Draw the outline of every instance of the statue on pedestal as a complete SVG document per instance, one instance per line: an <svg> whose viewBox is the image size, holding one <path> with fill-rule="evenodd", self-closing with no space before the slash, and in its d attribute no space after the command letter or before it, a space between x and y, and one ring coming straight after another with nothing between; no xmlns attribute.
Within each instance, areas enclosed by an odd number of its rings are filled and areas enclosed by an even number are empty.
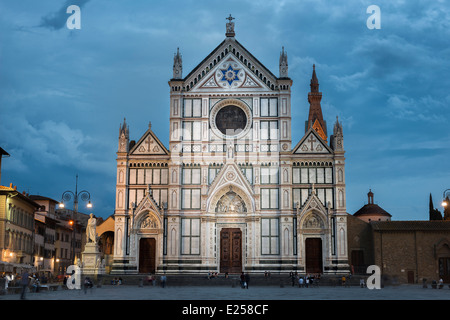
<svg viewBox="0 0 450 320"><path fill-rule="evenodd" d="M92 213L91 213L87 224L86 231L86 237L87 237L86 241L87 243L92 242L95 244L97 243L96 226L96 218L94 218Z"/></svg>
<svg viewBox="0 0 450 320"><path fill-rule="evenodd" d="M92 213L91 213L87 223L86 230L86 243L83 253L82 251L83 269L83 274L88 274L92 275L94 274L98 275L104 273L104 263L102 263L102 254L99 250L98 245L98 239L96 231L96 227L97 223L96 219Z"/></svg>

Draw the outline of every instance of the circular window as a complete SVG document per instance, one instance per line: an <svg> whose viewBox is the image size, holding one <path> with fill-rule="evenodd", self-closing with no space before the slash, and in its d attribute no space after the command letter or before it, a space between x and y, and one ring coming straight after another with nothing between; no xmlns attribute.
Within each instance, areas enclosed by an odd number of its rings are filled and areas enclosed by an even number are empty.
<svg viewBox="0 0 450 320"><path fill-rule="evenodd" d="M246 126L247 122L247 118L245 112L241 108L232 105L228 105L220 109L217 114L215 120L216 125L220 132L225 135L229 136L233 136L238 134L244 130Z"/></svg>
<svg viewBox="0 0 450 320"><path fill-rule="evenodd" d="M225 138L230 137L239 138L246 134L250 130L251 124L251 110L241 101L233 99L225 99L214 106L211 112L210 122L213 132L220 137Z"/></svg>

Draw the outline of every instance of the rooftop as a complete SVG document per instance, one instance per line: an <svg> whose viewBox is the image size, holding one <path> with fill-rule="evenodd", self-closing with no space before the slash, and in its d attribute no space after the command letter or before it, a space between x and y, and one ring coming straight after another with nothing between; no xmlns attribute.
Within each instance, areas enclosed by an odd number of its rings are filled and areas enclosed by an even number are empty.
<svg viewBox="0 0 450 320"><path fill-rule="evenodd" d="M374 231L450 231L450 221L442 220L438 221L436 220L432 221L420 220L413 221L375 221L370 223Z"/></svg>
<svg viewBox="0 0 450 320"><path fill-rule="evenodd" d="M354 216L358 217L359 216L369 215L372 216L376 215L379 216L386 216L390 217L393 216L373 202L373 197L374 195L372 191L370 190L368 194L368 204L364 205L361 209L354 213Z"/></svg>

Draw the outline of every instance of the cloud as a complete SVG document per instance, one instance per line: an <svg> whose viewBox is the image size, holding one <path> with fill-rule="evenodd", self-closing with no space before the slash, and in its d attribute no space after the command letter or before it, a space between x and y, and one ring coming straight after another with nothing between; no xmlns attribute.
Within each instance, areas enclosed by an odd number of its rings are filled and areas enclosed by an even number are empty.
<svg viewBox="0 0 450 320"><path fill-rule="evenodd" d="M91 0L66 0L65 4L61 8L55 12L50 13L45 16L41 18L41 24L38 26L54 30L58 30L63 28L66 24L67 19L69 16L67 13L67 8L71 5L76 5L82 8L86 3Z"/></svg>
<svg viewBox="0 0 450 320"><path fill-rule="evenodd" d="M330 80L333 81L337 91L344 91L355 90L363 81L367 80L368 71L367 69L365 70L356 72L352 74L348 75L340 76L334 75L330 75Z"/></svg>
<svg viewBox="0 0 450 320"><path fill-rule="evenodd" d="M105 161L102 152L96 153L105 147L98 140L94 139L87 135L80 129L72 129L66 122L51 120L46 120L34 125L24 118L10 119L14 121L14 128L7 125L0 130L1 136L8 136L6 148L8 148L10 154L14 154L14 159L16 163L13 169L19 172L30 171L34 171L36 167L49 167L53 166L66 167L74 167L80 169L84 169L88 168L96 172L111 173L113 169L109 161ZM28 159L34 159L31 163ZM12 136L10 132L16 133Z"/></svg>
<svg viewBox="0 0 450 320"><path fill-rule="evenodd" d="M72 0L38 2L31 0L0 2L0 25L3 32L0 36L0 145L12 155L4 164L3 176L5 182L22 180L21 185L31 185L42 194L60 196L60 187L54 183L79 174L92 182L89 191L99 189L106 194L101 206L113 208L117 139L117 127L125 115L130 125L132 139L139 139L150 120L159 138L167 145L169 132L167 81L171 75L173 54L178 46L183 54L184 74L188 73L223 40L227 15L235 17L237 39L269 69L278 75L278 56L283 45L289 56L289 75L293 80L291 103L293 144L303 137L309 106L307 99L312 69L314 63L323 94L322 107L330 135L337 115L344 126L345 147L348 154L346 171L349 179L347 196L349 200L362 192L364 198L367 184L379 180L380 190L393 191L391 185L382 188L383 182L389 184L396 179L398 190L420 185L416 192L432 191L421 187L428 183L439 188L448 181L448 168L443 168L449 140L447 123L450 118L449 46L450 24L448 2L417 0L413 5L406 1L381 3L382 30L368 30L366 25L368 1L350 0L343 4L326 0L229 1L225 9L218 0L212 2L198 1L108 1ZM82 6L83 29L90 32L53 32L66 30L68 5ZM405 179L410 172L428 173L425 180L415 174L415 183ZM409 209L392 212L397 218L402 214L409 216ZM421 203L417 197L409 202L418 209ZM381 198L385 206L389 208L389 200ZM86 3L90 12L85 15Z"/></svg>
<svg viewBox="0 0 450 320"><path fill-rule="evenodd" d="M416 99L404 96L404 95L393 94L388 97L387 104L390 116L398 119L410 121L421 121L439 123L449 121L441 111L447 109L443 102L436 100L429 96L426 96Z"/></svg>

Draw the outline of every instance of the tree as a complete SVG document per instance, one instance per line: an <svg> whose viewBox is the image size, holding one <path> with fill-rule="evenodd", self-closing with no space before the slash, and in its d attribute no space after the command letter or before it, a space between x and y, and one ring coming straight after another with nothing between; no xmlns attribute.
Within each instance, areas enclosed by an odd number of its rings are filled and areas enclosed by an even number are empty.
<svg viewBox="0 0 450 320"><path fill-rule="evenodd" d="M442 216L441 212L437 209L435 209L433 204L432 197L431 193L430 192L429 205L429 220L442 220ZM450 211L448 214L448 218L450 219ZM445 216L445 212L444 210L444 214Z"/></svg>

